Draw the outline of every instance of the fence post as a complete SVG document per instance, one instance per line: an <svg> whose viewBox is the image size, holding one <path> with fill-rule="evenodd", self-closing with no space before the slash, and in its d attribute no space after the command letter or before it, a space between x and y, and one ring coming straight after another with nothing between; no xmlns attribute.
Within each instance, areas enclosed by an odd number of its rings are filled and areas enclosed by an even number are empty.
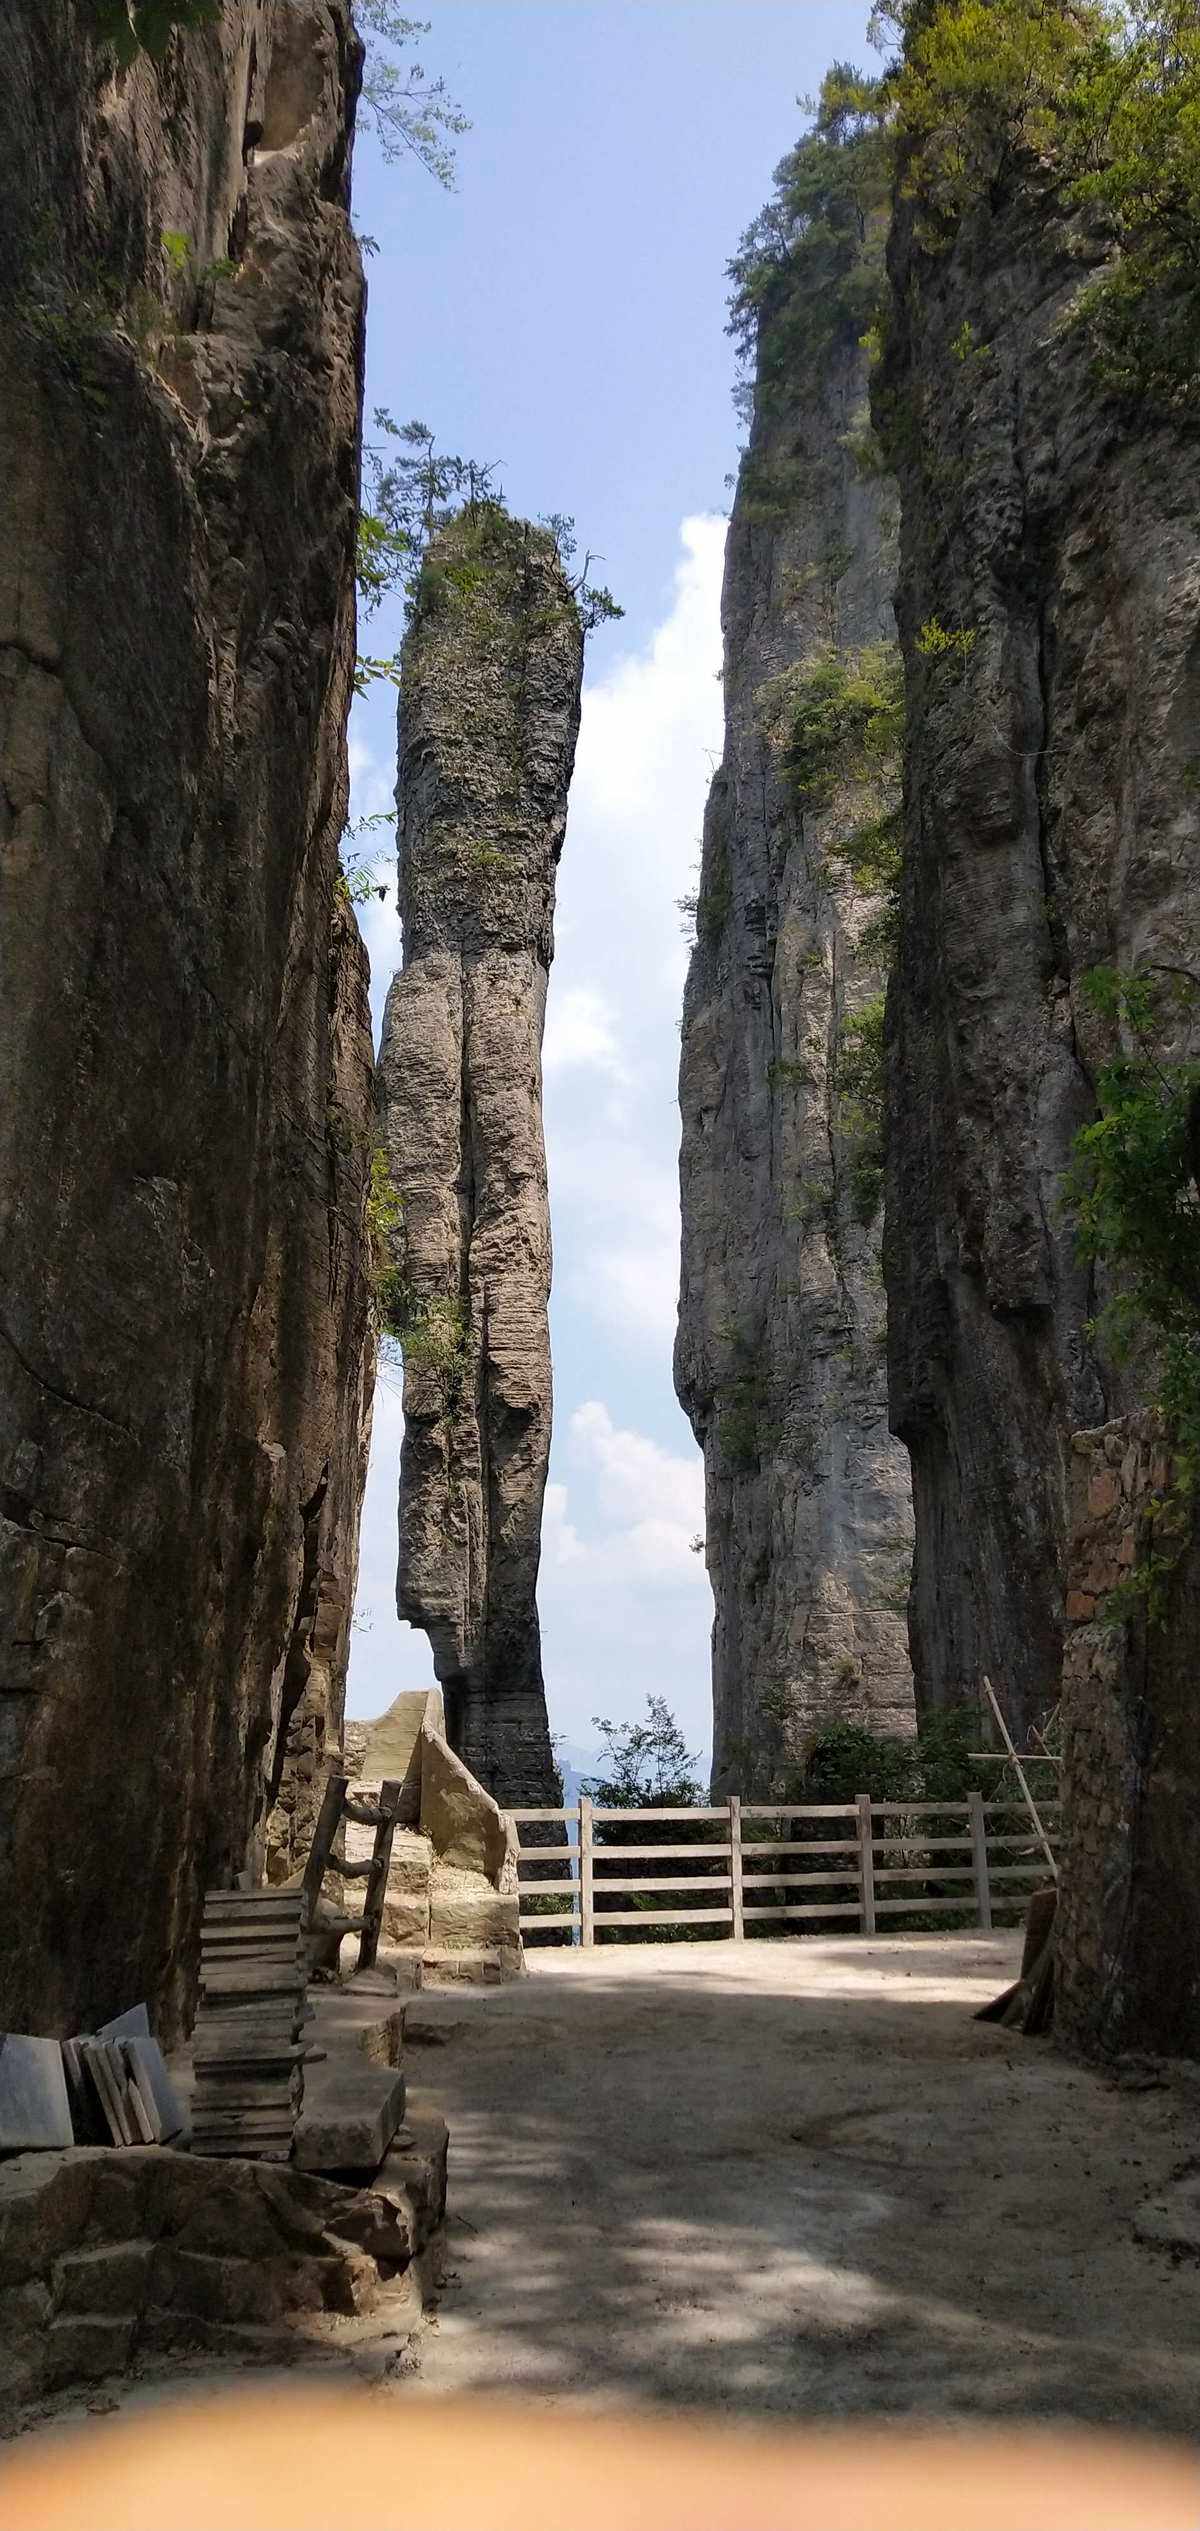
<svg viewBox="0 0 1200 2531"><path fill-rule="evenodd" d="M731 1873L732 1939L739 1942L744 1938L743 1876L742 1853L741 1803L739 1796L732 1795L728 1797Z"/></svg>
<svg viewBox="0 0 1200 2531"><path fill-rule="evenodd" d="M872 1829L872 1808L870 1794L860 1793L856 1798L857 1807L861 1897L861 1929L864 1934L874 1934L876 1927Z"/></svg>
<svg viewBox="0 0 1200 2531"><path fill-rule="evenodd" d="M978 1789L970 1792L968 1799L973 1853L974 1883L978 1923L982 1929L992 1930L992 1917L986 1821L982 1794Z"/></svg>
<svg viewBox="0 0 1200 2531"><path fill-rule="evenodd" d="M580 1895L580 1938L582 1947L594 1947L593 1886L593 1801L580 1794L579 1805L579 1873Z"/></svg>

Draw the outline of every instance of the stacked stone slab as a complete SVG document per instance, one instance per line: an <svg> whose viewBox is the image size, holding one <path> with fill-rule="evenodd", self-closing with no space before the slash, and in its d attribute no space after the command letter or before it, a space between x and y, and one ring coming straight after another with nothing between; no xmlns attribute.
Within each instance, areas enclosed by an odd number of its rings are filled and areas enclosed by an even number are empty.
<svg viewBox="0 0 1200 2531"><path fill-rule="evenodd" d="M554 891L578 726L583 644L578 611L550 535L485 504L471 505L432 545L404 650L399 732L399 893L405 963L387 998L377 1089L387 1160L404 1219L395 1243L392 1322L404 1345L404 1433L400 1493L399 1615L427 1632L445 1700L449 1740L479 1781L506 1802L554 1803L556 1788L541 1669L536 1589L551 1428L551 1374L547 1314L551 1259L541 1096L541 1046L553 932Z"/></svg>
<svg viewBox="0 0 1200 2531"><path fill-rule="evenodd" d="M518 1925L520 1905L513 1835L495 1803L456 1757L443 1736L441 1694L402 1695L376 1724L346 1726L346 1751L356 1790L369 1793L386 1772L404 1782L406 1822L394 1834L380 1952L413 1962L423 1983L493 1981L522 1973L524 1960ZM345 1854L350 1861L365 1859L370 1833L350 1824L345 1833Z"/></svg>
<svg viewBox="0 0 1200 2531"><path fill-rule="evenodd" d="M0 2022L68 2033L142 1994L166 2036L188 2010L203 1893L259 1859L273 1802L283 1843L304 1850L312 1774L340 1722L365 1447L368 1296L363 1198L373 1070L364 953L338 881L352 666L362 288L348 213L349 153L360 57L346 0L226 0L218 20L119 70L75 0L11 0L0 83L0 845L4 874L0 1085Z"/></svg>

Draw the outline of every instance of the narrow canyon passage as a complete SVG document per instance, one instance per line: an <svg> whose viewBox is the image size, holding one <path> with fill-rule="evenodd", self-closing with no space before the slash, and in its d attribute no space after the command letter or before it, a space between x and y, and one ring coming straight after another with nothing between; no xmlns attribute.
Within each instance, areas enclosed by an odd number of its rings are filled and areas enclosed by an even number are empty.
<svg viewBox="0 0 1200 2531"><path fill-rule="evenodd" d="M1200 2270L1138 2240L1134 2224L1188 2152L1196 2101L1185 2083L1131 2092L971 2015L1011 1975L1016 1936L750 1943L733 1962L724 1944L545 1953L508 1989L421 1995L409 2010L412 2077L448 2119L452 2136L448 2274L435 2326L417 2343L417 2369L381 2395L500 2393L605 2406L651 2403L808 2419L856 2414L1076 2420L1190 2433L1200 2392Z"/></svg>

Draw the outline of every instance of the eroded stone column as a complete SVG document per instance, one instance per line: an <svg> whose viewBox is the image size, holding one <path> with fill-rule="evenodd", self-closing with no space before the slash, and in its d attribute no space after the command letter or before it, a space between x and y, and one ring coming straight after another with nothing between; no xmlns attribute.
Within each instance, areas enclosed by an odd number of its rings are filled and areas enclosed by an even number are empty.
<svg viewBox="0 0 1200 2531"><path fill-rule="evenodd" d="M485 502L466 509L433 544L405 647L400 711L399 880L405 960L389 991L379 1069L381 1129L393 1187L402 1207L388 1315L403 1347L405 1432L400 1483L399 1614L428 1633L454 1748L500 1800L540 1803L557 1798L542 1677L536 1591L552 1406L548 1321L551 1257L541 1092L541 1053L555 888L579 718L582 642L579 614L550 535Z"/></svg>

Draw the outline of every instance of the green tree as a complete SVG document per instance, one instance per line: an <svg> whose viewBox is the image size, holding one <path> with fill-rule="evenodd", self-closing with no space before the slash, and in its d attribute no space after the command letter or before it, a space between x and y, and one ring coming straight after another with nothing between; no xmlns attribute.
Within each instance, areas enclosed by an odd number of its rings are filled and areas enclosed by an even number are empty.
<svg viewBox="0 0 1200 2531"><path fill-rule="evenodd" d="M430 32L431 23L403 15L390 0L353 0L354 22L366 45L360 111L376 134L384 159L391 164L410 153L442 185L451 190L456 180L453 142L472 127L469 119L449 95L444 78L430 79L419 61L399 58Z"/></svg>
<svg viewBox="0 0 1200 2531"><path fill-rule="evenodd" d="M902 183L917 196L921 240L934 252L950 242L971 207L1025 167L1056 191L1065 211L1086 214L1111 250L1107 268L1077 299L1073 318L1092 327L1102 377L1111 388L1176 409L1191 409L1200 383L1200 15L1188 0L899 0L875 11L875 36L902 46L884 85L895 119Z"/></svg>
<svg viewBox="0 0 1200 2531"><path fill-rule="evenodd" d="M647 1808L691 1808L703 1803L703 1787L693 1771L697 1761L664 1697L648 1695L645 1721L617 1724L594 1716L593 1724L604 1746L600 1772L583 1780L582 1789L601 1808L617 1809L626 1815L615 1821L597 1820L595 1830L596 1857L594 1878L597 1940L672 1941L721 1933L722 1926L699 1925L691 1936L687 1926L655 1923L661 1907L652 1893L614 1891L606 1902L605 1879L677 1877L694 1871L702 1877L706 1870L701 1853L694 1864L674 1858L656 1859L655 1849L662 1844L711 1844L707 1822L658 1822L639 1820L636 1813ZM664 1912L681 1913L704 1907L707 1898L723 1899L725 1891L707 1892L699 1890L663 1892ZM604 1932L603 1921L606 1912L646 1914L646 1927L623 1925ZM634 1863L618 1858L604 1860L605 1845L646 1849ZM714 1873L723 1867L715 1860L706 1868Z"/></svg>
<svg viewBox="0 0 1200 2531"><path fill-rule="evenodd" d="M582 1789L603 1807L688 1807L702 1800L702 1786L693 1773L698 1754L687 1750L685 1738L664 1697L649 1694L646 1721L619 1724L593 1716L593 1726L603 1742L602 1772L584 1779Z"/></svg>
<svg viewBox="0 0 1200 2531"><path fill-rule="evenodd" d="M1139 1565L1110 1601L1113 1619L1127 1613L1129 1602L1143 1596L1157 1615L1164 1584L1177 1563L1200 1478L1200 1062L1178 1048L1193 1036L1200 981L1188 971L1165 966L1128 973L1097 967L1084 981L1093 1008L1113 1025L1124 1041L1098 1074L1098 1115L1077 1134L1066 1190L1083 1256L1105 1267L1115 1287L1100 1314L1095 1330L1117 1360L1143 1367L1171 1449L1173 1478Z"/></svg>
<svg viewBox="0 0 1200 2531"><path fill-rule="evenodd" d="M795 380L836 339L857 340L872 324L879 301L890 184L890 159L886 127L889 108L883 80L868 77L848 63L837 63L828 72L817 98L804 101L813 125L776 169L773 196L745 233L728 269L731 285L729 329L744 356L758 359L760 395Z"/></svg>

